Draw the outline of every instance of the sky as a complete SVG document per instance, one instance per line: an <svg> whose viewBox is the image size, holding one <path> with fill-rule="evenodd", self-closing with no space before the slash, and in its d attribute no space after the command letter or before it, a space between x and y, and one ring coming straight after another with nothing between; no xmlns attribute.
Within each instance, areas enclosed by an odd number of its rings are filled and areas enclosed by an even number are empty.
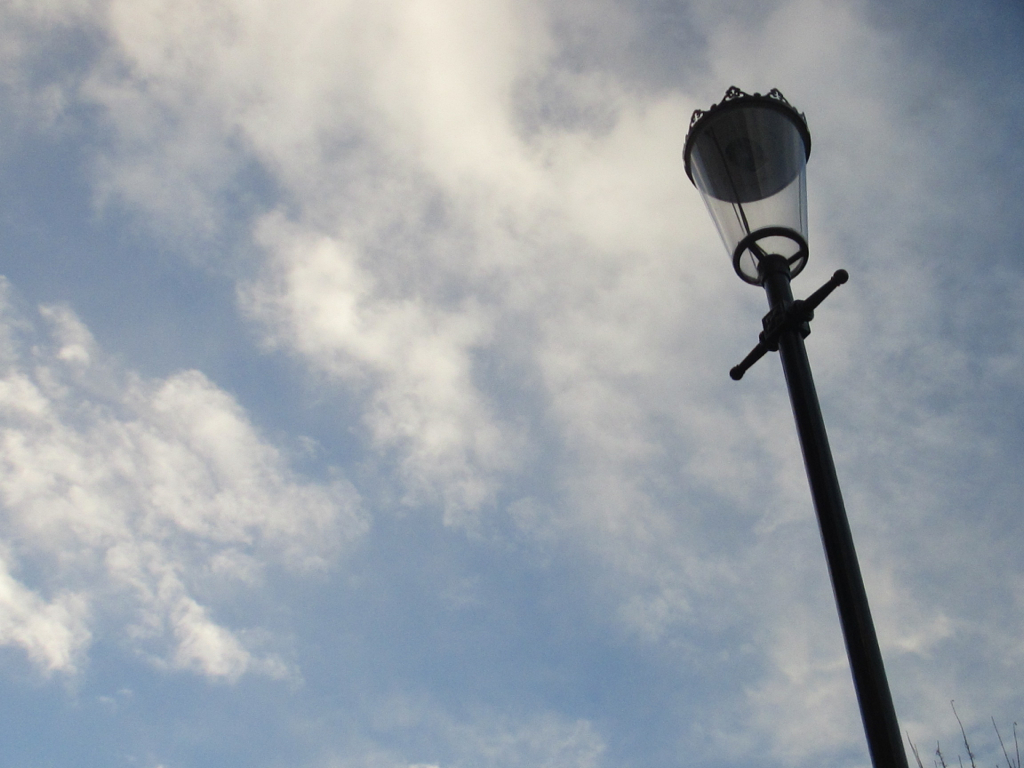
<svg viewBox="0 0 1024 768"><path fill-rule="evenodd" d="M0 7L0 735L4 765L157 768L611 768L868 766L867 751L780 366L769 355L737 383L727 373L754 345L766 305L762 290L739 281L680 159L690 115L735 85L751 93L777 88L807 117L813 144L808 169L810 263L792 287L805 297L841 267L852 277L820 307L807 343L900 723L930 767L935 744L966 757L951 700L982 766L1005 764L992 721L1008 741L1024 711L1024 284L1023 8L1015 2L892 0L1 0Z"/></svg>

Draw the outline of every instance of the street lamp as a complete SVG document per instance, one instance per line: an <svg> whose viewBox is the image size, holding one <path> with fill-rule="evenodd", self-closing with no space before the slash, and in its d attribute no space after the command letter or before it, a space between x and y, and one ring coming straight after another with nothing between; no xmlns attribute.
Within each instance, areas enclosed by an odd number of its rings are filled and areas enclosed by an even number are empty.
<svg viewBox="0 0 1024 768"><path fill-rule="evenodd" d="M766 95L749 95L731 86L721 102L707 110L695 110L685 142L684 161L686 172L702 196L741 280L766 289L769 307L757 345L729 374L736 381L767 351L778 351L787 383L872 762L875 768L907 768L907 761L847 517L804 344L815 308L849 276L839 269L828 282L803 301L793 299L790 282L804 267L808 259L805 168L811 145L806 121L775 88Z"/></svg>

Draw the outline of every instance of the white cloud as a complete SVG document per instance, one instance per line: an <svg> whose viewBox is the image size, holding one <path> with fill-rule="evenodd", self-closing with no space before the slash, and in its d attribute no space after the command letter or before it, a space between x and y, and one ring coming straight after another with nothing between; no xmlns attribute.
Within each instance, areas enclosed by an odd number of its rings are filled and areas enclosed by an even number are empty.
<svg viewBox="0 0 1024 768"><path fill-rule="evenodd" d="M90 640L86 611L87 601L84 596L67 593L59 594L49 603L12 577L5 562L0 561L0 644L19 646L25 650L32 661L47 671L74 669L83 648Z"/></svg>
<svg viewBox="0 0 1024 768"><path fill-rule="evenodd" d="M0 500L6 513L0 534L6 546L0 642L21 646L45 669L72 671L97 633L141 641L153 658L214 677L234 678L250 667L282 675L283 663L254 655L236 632L218 623L196 597L213 582L254 587L265 564L278 563L299 572L329 565L341 546L366 530L354 491L345 482L318 486L293 476L277 450L264 441L235 402L196 371L183 372L162 381L148 381L120 371L105 359L86 329L67 308L45 307L39 311L49 328L41 332L17 309L8 286L3 284L4 341L0 377ZM108 626L111 616L120 615L127 625Z"/></svg>
<svg viewBox="0 0 1024 768"><path fill-rule="evenodd" d="M246 302L251 312L268 324L275 340L306 356L317 368L373 390L367 422L375 442L384 449L396 446L405 453L402 463L411 494L432 490L444 503L452 520L490 500L495 489L488 475L513 463L512 452L472 382L472 352L487 340L489 324L486 312L473 304L454 310L435 307L413 297L394 299L382 296L373 275L360 267L357 252L345 243L328 237L309 238L276 217L264 222L261 238L275 258L260 282L249 291Z"/></svg>

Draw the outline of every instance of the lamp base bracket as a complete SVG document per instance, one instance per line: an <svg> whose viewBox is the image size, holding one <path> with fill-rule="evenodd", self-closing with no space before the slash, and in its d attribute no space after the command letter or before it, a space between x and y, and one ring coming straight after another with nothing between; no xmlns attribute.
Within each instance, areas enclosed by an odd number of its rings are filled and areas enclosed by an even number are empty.
<svg viewBox="0 0 1024 768"><path fill-rule="evenodd" d="M810 323L814 316L814 310L838 287L849 280L848 271L840 269L835 272L830 280L804 300L797 300L787 305L776 305L762 319L763 330L759 335L759 341L741 363L730 370L730 375L733 380L739 381L750 367L751 367L769 351L774 352L779 350L779 339L783 332L792 329L797 330L805 339L810 333Z"/></svg>

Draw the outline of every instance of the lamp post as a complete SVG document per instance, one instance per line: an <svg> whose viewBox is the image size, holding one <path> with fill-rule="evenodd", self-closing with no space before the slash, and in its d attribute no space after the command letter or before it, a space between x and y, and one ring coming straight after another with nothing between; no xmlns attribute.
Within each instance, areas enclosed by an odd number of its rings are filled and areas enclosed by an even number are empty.
<svg viewBox="0 0 1024 768"><path fill-rule="evenodd" d="M744 282L765 287L769 305L757 346L729 374L736 381L767 351L779 351L788 388L872 762L875 768L907 768L906 757L848 521L804 344L815 307L849 277L842 269L806 300L794 301L789 282L805 267L808 258L805 165L812 145L805 119L775 88L766 95L749 95L732 86L718 105L694 112L684 147L685 171L700 193L732 259L734 269Z"/></svg>

